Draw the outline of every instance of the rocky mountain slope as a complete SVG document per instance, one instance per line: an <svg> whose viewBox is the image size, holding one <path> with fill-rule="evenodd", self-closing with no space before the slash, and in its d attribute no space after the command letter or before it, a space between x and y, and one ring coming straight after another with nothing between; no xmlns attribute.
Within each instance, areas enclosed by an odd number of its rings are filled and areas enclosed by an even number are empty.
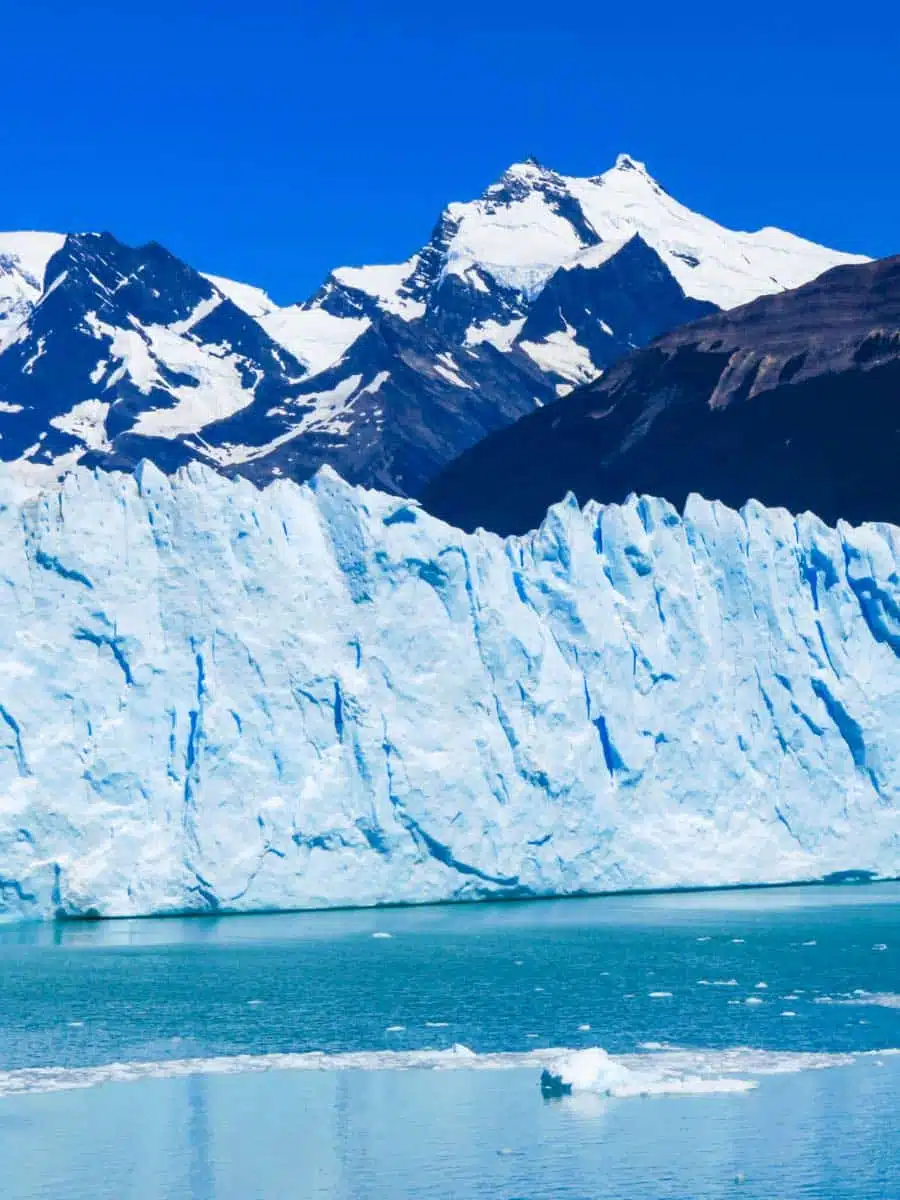
<svg viewBox="0 0 900 1200"><path fill-rule="evenodd" d="M798 512L809 510L828 520L900 522L900 492L895 474L900 445L900 256L875 262L837 267L797 290L763 298L726 313L709 316L666 335L618 363L605 376L479 444L446 469L425 492L424 501L433 512L466 529L481 525L501 533L522 532L539 524L547 507L572 489L581 500L620 501L632 490L660 495L681 507L692 490L738 507L751 498Z"/></svg>
<svg viewBox="0 0 900 1200"><path fill-rule="evenodd" d="M689 320L807 280L847 257L773 229L735 234L684 208L665 193L640 164L622 155L613 169L589 180L563 176L531 161L514 165L476 201L448 205L427 245L402 265L336 269L311 300L280 308L260 289L199 273L155 243L132 249L110 235L0 234L0 456L32 484L51 479L75 463L129 469L146 457L167 471L194 460L262 482L282 476L302 481L327 462L351 481L416 495L441 468L469 446L605 370L628 351Z"/></svg>

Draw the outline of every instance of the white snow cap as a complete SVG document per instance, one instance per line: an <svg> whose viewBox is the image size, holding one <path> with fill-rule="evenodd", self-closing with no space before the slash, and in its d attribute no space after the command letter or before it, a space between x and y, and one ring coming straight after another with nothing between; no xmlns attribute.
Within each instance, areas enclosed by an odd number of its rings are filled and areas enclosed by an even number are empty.
<svg viewBox="0 0 900 1200"><path fill-rule="evenodd" d="M584 238L589 228L601 242L623 243L638 233L662 257L687 295L729 309L764 294L797 287L838 263L866 261L865 257L838 253L772 227L749 233L729 230L677 203L650 175L644 163L628 154L619 154L614 167L598 177L584 178L562 175L531 161L515 164L476 202L450 205L448 211L459 228L448 249L446 270L461 275L476 265L503 285L532 296L557 268L576 264L594 240ZM513 180L528 187L504 201L504 186ZM573 199L582 213L582 229L570 217Z"/></svg>

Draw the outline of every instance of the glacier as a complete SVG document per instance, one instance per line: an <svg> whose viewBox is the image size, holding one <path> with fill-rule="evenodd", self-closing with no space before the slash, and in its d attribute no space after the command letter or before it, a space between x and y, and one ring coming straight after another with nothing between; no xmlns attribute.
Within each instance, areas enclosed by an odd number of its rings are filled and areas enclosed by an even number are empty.
<svg viewBox="0 0 900 1200"><path fill-rule="evenodd" d="M518 539L459 532L405 499L349 486L326 467L306 486L279 479L262 490L194 463L169 478L146 462L132 475L75 469L57 486L26 496L10 471L0 470L0 909L5 919L287 909L802 881L850 870L900 874L900 529L884 525L827 527L816 518L748 503L740 513L693 495L681 515L665 501L635 496L620 506L566 500L550 509L540 529Z"/></svg>

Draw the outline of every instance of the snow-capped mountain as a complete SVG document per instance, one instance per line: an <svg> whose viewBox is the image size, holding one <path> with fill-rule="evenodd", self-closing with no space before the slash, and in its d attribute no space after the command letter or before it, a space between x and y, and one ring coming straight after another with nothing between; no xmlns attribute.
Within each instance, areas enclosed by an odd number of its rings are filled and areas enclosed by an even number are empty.
<svg viewBox="0 0 900 1200"><path fill-rule="evenodd" d="M0 913L11 917L285 908L816 879L842 871L900 874L900 529L888 525L829 528L816 518L748 504L741 513L692 497L681 515L666 502L644 498L619 506L560 504L524 539L459 533L404 499L350 487L326 469L305 487L279 480L262 491L194 464L169 479L147 463L133 475L78 469L40 496L19 503L9 467L0 470Z"/></svg>
<svg viewBox="0 0 900 1200"><path fill-rule="evenodd" d="M420 497L431 512L467 530L481 526L500 533L522 533L540 523L548 506L572 490L583 501L618 502L634 490L664 496L680 508L693 490L737 508L750 498L798 511L811 510L827 521L888 521L900 525L900 491L897 486L898 404L900 397L900 258L835 267L799 289L766 297L674 330L621 360L605 376L475 445L442 471Z"/></svg>
<svg viewBox="0 0 900 1200"><path fill-rule="evenodd" d="M108 235L9 234L0 236L0 456L31 478L51 477L75 462L128 469L148 457L167 471L194 459L262 482L282 474L302 481L327 462L350 480L413 496L448 462L485 436L598 375L631 349L706 313L804 282L838 262L854 260L774 229L734 234L678 205L633 159L621 155L614 168L591 180L563 176L532 161L514 165L476 201L448 205L427 245L402 265L336 269L311 300L280 308L259 288L199 273L154 243L134 249Z"/></svg>

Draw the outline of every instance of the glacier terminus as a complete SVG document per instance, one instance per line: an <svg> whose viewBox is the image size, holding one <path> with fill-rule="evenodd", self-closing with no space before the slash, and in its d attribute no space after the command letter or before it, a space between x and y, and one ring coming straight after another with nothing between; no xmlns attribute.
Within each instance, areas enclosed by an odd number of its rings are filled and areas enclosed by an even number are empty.
<svg viewBox="0 0 900 1200"><path fill-rule="evenodd" d="M885 525L826 527L818 518L748 503L740 513L691 495L682 515L665 501L634 496L621 506L564 501L551 508L539 529L521 538L461 533L403 498L351 486L325 467L306 485L278 479L263 490L194 462L170 477L146 462L132 475L75 468L58 484L29 495L9 468L0 475L0 913L5 919L287 909L813 880L843 871L900 874L900 529Z"/></svg>

